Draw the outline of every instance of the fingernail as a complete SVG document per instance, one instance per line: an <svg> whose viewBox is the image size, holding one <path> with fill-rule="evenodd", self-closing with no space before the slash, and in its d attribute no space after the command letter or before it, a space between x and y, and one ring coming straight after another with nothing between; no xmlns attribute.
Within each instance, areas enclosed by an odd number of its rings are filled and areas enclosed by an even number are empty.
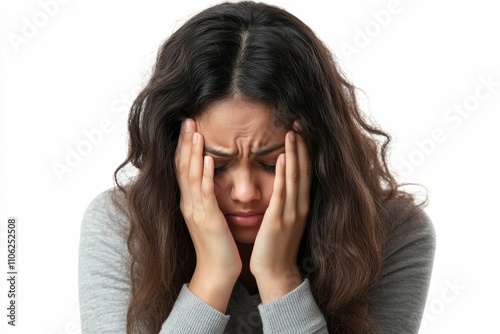
<svg viewBox="0 0 500 334"><path fill-rule="evenodd" d="M189 132L191 132L193 129L192 121L189 119L185 119L183 122L183 127L184 131Z"/></svg>
<svg viewBox="0 0 500 334"><path fill-rule="evenodd" d="M199 135L198 133L194 133L192 138L193 142L193 144L197 144L199 140Z"/></svg>
<svg viewBox="0 0 500 334"><path fill-rule="evenodd" d="M285 154L281 154L283 155L280 155L280 159L279 159L282 166L285 166Z"/></svg>
<svg viewBox="0 0 500 334"><path fill-rule="evenodd" d="M295 142L296 138L295 136L296 136L294 131L290 131L289 138L291 142Z"/></svg>

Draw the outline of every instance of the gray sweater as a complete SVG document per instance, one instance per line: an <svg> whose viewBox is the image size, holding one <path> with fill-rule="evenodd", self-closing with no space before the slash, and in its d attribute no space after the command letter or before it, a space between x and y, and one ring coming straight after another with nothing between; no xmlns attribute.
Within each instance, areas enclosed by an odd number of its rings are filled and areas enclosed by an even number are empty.
<svg viewBox="0 0 500 334"><path fill-rule="evenodd" d="M131 287L129 275L129 255L127 247L127 218L115 205L111 197L112 192L108 190L97 196L89 205L84 215L81 228L79 260L79 290L82 334L111 333L126 333L126 317ZM431 222L423 211L413 211L393 205L390 209L391 221L385 253L384 263L381 276L375 287L376 303L373 308L381 333L417 333L424 309L432 268L435 246L435 233ZM258 295L250 295L240 283L235 284L227 309L227 314L223 314L207 305L197 297L184 285L169 316L165 321L160 333L193 334L287 333L294 334L328 333L324 318L315 301L310 289L309 282L306 278L301 285L286 295L262 305Z"/></svg>

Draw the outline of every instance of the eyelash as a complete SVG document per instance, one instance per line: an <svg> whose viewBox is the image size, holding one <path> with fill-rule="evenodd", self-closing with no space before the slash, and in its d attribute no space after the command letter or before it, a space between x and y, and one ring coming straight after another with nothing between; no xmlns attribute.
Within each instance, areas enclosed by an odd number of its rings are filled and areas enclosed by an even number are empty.
<svg viewBox="0 0 500 334"><path fill-rule="evenodd" d="M227 165L220 167L215 167L214 170L214 176L217 176L221 174L227 169Z"/></svg>
<svg viewBox="0 0 500 334"><path fill-rule="evenodd" d="M274 165L261 164L261 168L265 171L269 173L275 174L276 166Z"/></svg>
<svg viewBox="0 0 500 334"><path fill-rule="evenodd" d="M275 172L276 166L274 165L270 165L261 163L260 166L264 171L270 173L274 174ZM227 169L228 165L224 165L224 166L214 168L214 176L220 175L220 174L224 173Z"/></svg>

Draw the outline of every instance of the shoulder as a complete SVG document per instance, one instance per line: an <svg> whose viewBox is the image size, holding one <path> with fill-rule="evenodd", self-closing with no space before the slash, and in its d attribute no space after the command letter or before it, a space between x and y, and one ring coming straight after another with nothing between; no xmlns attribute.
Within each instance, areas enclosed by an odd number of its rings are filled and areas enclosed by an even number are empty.
<svg viewBox="0 0 500 334"><path fill-rule="evenodd" d="M386 227L386 239L385 252L387 257L403 248L428 249L428 251L433 253L435 248L436 238L434 226L430 218L422 208L404 201L395 199L390 201L386 204L386 208L388 215L388 219Z"/></svg>
<svg viewBox="0 0 500 334"><path fill-rule="evenodd" d="M127 208L125 196L122 192L115 188L111 188L102 192L92 199L85 211L82 222L82 228L110 228L114 230L119 229L126 229L127 225Z"/></svg>
<svg viewBox="0 0 500 334"><path fill-rule="evenodd" d="M100 193L95 197L91 201L88 205L86 210L83 216L107 216L111 218L119 218L124 216L126 212L126 199L124 194L119 189L115 188L111 188L104 191Z"/></svg>
<svg viewBox="0 0 500 334"><path fill-rule="evenodd" d="M129 221L127 217L127 212L125 195L117 189L112 188L102 192L95 197L88 205L83 216L80 231L80 251L81 255L87 252L95 254L101 251L114 252L123 254L126 249L127 238L129 229Z"/></svg>
<svg viewBox="0 0 500 334"><path fill-rule="evenodd" d="M434 227L428 215L419 207L400 200L393 200L387 204L388 217L384 255L384 260L381 272L378 280L374 286L374 301L373 310L379 324L382 333L417 333L420 324L425 304L432 273L436 240Z"/></svg>
<svg viewBox="0 0 500 334"><path fill-rule="evenodd" d="M95 333L113 330L121 333L125 332L126 324L125 318L131 287L131 283L129 275L130 261L127 245L128 220L126 215L125 196L120 192L114 189L110 189L98 194L88 205L83 216L80 235L78 273L79 297L83 333Z"/></svg>

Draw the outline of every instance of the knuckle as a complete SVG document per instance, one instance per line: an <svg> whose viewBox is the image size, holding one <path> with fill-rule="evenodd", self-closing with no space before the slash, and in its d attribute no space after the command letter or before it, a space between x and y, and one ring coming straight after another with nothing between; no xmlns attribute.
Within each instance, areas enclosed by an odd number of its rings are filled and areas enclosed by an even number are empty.
<svg viewBox="0 0 500 334"><path fill-rule="evenodd" d="M293 181L297 181L299 179L299 175L298 171L294 170L295 171L291 171L287 173L287 177L291 180Z"/></svg>
<svg viewBox="0 0 500 334"><path fill-rule="evenodd" d="M199 182L199 176L195 173L190 173L188 179L191 184L196 184L194 183Z"/></svg>
<svg viewBox="0 0 500 334"><path fill-rule="evenodd" d="M189 165L183 162L178 162L177 165L177 172L181 174L185 173L188 170L189 166Z"/></svg>
<svg viewBox="0 0 500 334"><path fill-rule="evenodd" d="M201 194L203 198L210 198L214 193L212 188L210 187L202 187L201 190Z"/></svg>
<svg viewBox="0 0 500 334"><path fill-rule="evenodd" d="M286 194L284 190L285 189L278 189L280 190L276 190L273 192L273 196L280 200L284 200L286 198Z"/></svg>
<svg viewBox="0 0 500 334"><path fill-rule="evenodd" d="M311 175L312 173L312 168L311 164L306 164L302 169L302 173L306 175Z"/></svg>
<svg viewBox="0 0 500 334"><path fill-rule="evenodd" d="M307 201L303 201L303 203L300 203L298 207L299 212L303 215L306 216L308 214L309 210L309 205Z"/></svg>
<svg viewBox="0 0 500 334"><path fill-rule="evenodd" d="M279 182L275 182L273 186L273 189L271 197L271 203L273 200L274 197L277 200L282 200L284 199L286 195L286 191L285 186L286 188L285 179L283 176L283 180Z"/></svg>
<svg viewBox="0 0 500 334"><path fill-rule="evenodd" d="M288 211L285 215L284 220L285 224L291 224L295 222L297 218L297 215L295 210L288 210Z"/></svg>
<svg viewBox="0 0 500 334"><path fill-rule="evenodd" d="M181 205L181 211L186 221L190 221L191 218L193 213L192 210L191 206Z"/></svg>

